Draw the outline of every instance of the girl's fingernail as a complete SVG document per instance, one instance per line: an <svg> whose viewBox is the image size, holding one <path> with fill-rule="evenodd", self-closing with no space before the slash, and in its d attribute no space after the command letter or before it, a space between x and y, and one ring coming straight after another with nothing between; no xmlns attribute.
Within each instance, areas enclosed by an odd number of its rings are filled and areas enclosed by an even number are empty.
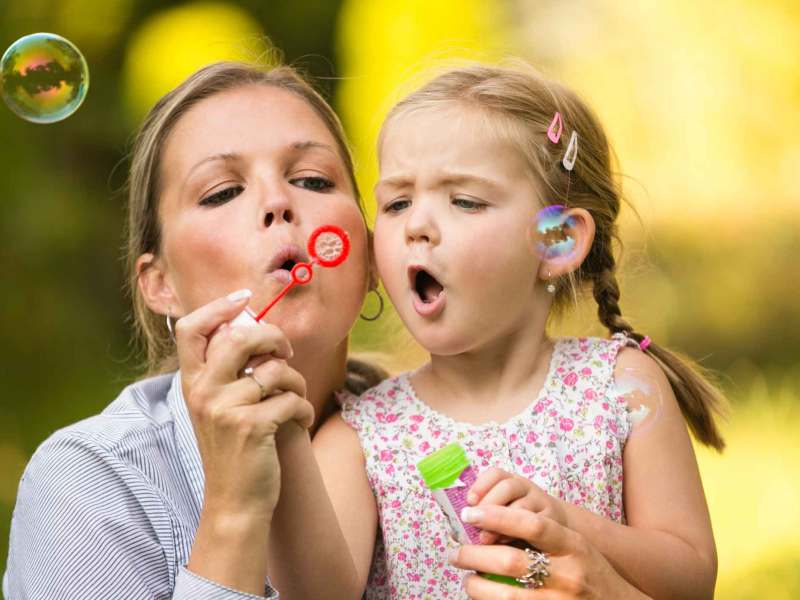
<svg viewBox="0 0 800 600"><path fill-rule="evenodd" d="M451 550L448 555L448 562L452 564L453 564L457 561L459 552L459 548L458 548Z"/></svg>
<svg viewBox="0 0 800 600"><path fill-rule="evenodd" d="M244 299L252 297L252 290L244 288L246 289L241 289L230 294L227 297L229 301L234 303Z"/></svg>
<svg viewBox="0 0 800 600"><path fill-rule="evenodd" d="M473 504L477 503L477 494L473 492L469 492L467 495L467 499L468 503Z"/></svg>
<svg viewBox="0 0 800 600"><path fill-rule="evenodd" d="M461 520L467 523L474 523L480 520L482 516L482 510L477 508L471 507L466 507L462 509L461 516Z"/></svg>

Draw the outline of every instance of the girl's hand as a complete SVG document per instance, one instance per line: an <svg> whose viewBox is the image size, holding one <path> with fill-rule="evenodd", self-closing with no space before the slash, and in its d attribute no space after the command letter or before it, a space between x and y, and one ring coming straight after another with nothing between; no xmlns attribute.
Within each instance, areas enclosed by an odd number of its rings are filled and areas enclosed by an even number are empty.
<svg viewBox="0 0 800 600"><path fill-rule="evenodd" d="M285 362L292 354L289 341L277 327L266 324L252 327L228 326L228 322L243 310L247 297L232 301L226 297L214 301L177 320L175 329L183 393L195 431L205 474L204 513L225 519L233 517L239 522L250 521L270 522L280 491L280 470L274 437L280 425L293 419L307 427L313 422L313 408L305 398L306 387L303 377ZM253 377L241 376L246 365L256 365L259 355L263 361L253 367Z"/></svg>
<svg viewBox="0 0 800 600"><path fill-rule="evenodd" d="M489 505L503 506L528 510L550 519L565 527L570 527L565 502L550 495L527 478L509 473L499 468L492 468L480 473L468 494L468 502L472 505L484 506ZM480 536L481 542L485 544L504 543L509 540L500 538L495 532L483 531Z"/></svg>
<svg viewBox="0 0 800 600"><path fill-rule="evenodd" d="M505 599L562 600L570 598L589 599L640 599L646 597L623 579L611 566L603 556L578 533L559 524L551 519L523 509L486 505L465 509L463 518L477 527L519 540L547 554L550 562L547 568L549 576L545 577L543 587L536 589L526 589L492 581L474 574L467 576L464 581L464 587L469 597L475 600L501 598ZM487 545L463 545L451 555L449 562L458 568L519 578L527 574L529 562L525 551L511 546Z"/></svg>

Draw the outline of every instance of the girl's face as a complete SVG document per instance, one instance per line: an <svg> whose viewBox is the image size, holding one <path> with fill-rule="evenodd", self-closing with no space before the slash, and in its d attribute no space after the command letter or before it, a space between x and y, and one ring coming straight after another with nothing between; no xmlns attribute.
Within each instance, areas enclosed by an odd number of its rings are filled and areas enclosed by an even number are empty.
<svg viewBox="0 0 800 600"><path fill-rule="evenodd" d="M415 338L432 354L445 355L467 352L520 330L529 321L533 310L546 310L548 301L537 278L539 259L530 249L529 235L540 201L524 161L512 146L493 131L490 122L482 112L457 106L412 111L394 118L385 130L380 153L380 180L376 187L378 209L375 227L375 252L379 273L400 316Z"/></svg>
<svg viewBox="0 0 800 600"><path fill-rule="evenodd" d="M261 85L248 85L213 95L192 107L178 122L166 142L162 158L159 215L162 231L162 245L149 296L163 299L176 317L240 288L253 290L250 307L257 312L285 286L292 263L308 260L306 245L310 233L321 224L335 224L349 233L351 242L350 258L332 270L316 266L311 284L296 287L270 310L264 319L281 327L296 347L305 341L325 348L344 339L358 314L366 290L368 261L366 228L333 136L306 101L285 90Z"/></svg>

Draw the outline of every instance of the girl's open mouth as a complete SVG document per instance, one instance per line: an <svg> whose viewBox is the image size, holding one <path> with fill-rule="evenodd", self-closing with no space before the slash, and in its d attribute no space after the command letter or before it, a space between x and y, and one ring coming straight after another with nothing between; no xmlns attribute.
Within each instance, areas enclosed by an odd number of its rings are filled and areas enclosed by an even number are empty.
<svg viewBox="0 0 800 600"><path fill-rule="evenodd" d="M437 316L444 308L446 297L445 290L439 281L431 274L422 267L412 267L409 272L414 298L413 304L415 309L421 316L430 317Z"/></svg>

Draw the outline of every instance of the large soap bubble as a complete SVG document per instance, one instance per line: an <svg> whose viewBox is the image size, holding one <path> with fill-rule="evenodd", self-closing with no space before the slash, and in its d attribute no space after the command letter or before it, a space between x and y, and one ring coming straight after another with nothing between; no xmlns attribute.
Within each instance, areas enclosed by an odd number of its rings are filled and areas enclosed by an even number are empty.
<svg viewBox="0 0 800 600"><path fill-rule="evenodd" d="M12 44L4 54L0 63L0 72L2 76L2 94L4 102L16 114L26 120L36 123L53 123L67 118L79 108L86 96L89 84L89 73L87 63L78 49L63 37L50 33L35 33L21 38Z"/></svg>

